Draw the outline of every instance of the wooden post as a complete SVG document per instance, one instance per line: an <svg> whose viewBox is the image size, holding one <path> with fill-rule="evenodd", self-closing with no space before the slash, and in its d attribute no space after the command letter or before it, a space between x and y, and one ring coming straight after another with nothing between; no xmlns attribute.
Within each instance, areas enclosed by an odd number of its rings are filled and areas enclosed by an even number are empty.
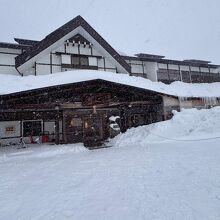
<svg viewBox="0 0 220 220"><path fill-rule="evenodd" d="M60 144L59 131L59 119L56 119L55 124L55 144L58 144L56 145Z"/></svg>

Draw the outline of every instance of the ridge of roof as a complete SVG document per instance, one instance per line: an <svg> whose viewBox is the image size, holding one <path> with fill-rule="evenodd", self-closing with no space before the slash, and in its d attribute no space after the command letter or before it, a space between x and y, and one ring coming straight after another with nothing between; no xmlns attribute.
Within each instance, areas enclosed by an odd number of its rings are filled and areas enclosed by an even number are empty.
<svg viewBox="0 0 220 220"><path fill-rule="evenodd" d="M23 45L28 45L32 46L39 42L40 41L27 39L19 38L14 38L14 39L18 44Z"/></svg>
<svg viewBox="0 0 220 220"><path fill-rule="evenodd" d="M116 50L112 48L110 44L95 31L79 14L78 16L74 18L48 35L42 40L38 42L31 47L27 50L15 58L15 64L17 68L38 54L50 46L73 30L80 26L85 30L103 47L129 74L131 72L131 68L127 63L119 54Z"/></svg>

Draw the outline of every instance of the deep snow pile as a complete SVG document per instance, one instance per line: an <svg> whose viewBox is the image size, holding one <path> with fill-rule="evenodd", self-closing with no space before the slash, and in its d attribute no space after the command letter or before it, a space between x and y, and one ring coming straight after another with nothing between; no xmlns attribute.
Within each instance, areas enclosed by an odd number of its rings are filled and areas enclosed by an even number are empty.
<svg viewBox="0 0 220 220"><path fill-rule="evenodd" d="M34 89L52 86L85 81L97 79L100 79L112 82L119 83L132 86L146 89L158 92L176 96L185 97L220 97L220 83L208 83L192 84L180 82L174 82L169 85L164 84L160 82L153 82L147 79L140 77L130 76L127 74L118 74L104 71L84 70L73 70L75 71L70 71L52 74L35 76L26 76L24 77L6 74L0 74L0 94L7 94Z"/></svg>
<svg viewBox="0 0 220 220"><path fill-rule="evenodd" d="M115 139L115 147L90 151L85 149L81 144L54 146L33 146L23 149L0 148L0 219L8 220L15 219L30 220L52 219L91 220L141 220L145 219L156 220L168 220L172 219L185 220L193 219L197 220L220 220L220 214L220 139L212 139L200 141L179 141L159 142L159 138L148 134L149 131L182 139L196 137L204 138L219 134L220 128L220 108L214 108L209 110L185 110L180 113L176 113L172 120L155 124L150 128L146 126L133 129ZM158 141L154 143L147 142L150 140ZM121 144L127 147L119 147Z"/></svg>
<svg viewBox="0 0 220 220"><path fill-rule="evenodd" d="M165 141L170 141L174 140L178 141L185 140L194 140L210 138L220 137L220 107L216 107L209 109L200 109L202 110L194 109L183 109L181 112L173 111L174 115L172 119L167 121L162 122L136 128L131 128L125 133L119 135L110 142L116 146L121 146L131 144L139 144L146 145L147 143Z"/></svg>

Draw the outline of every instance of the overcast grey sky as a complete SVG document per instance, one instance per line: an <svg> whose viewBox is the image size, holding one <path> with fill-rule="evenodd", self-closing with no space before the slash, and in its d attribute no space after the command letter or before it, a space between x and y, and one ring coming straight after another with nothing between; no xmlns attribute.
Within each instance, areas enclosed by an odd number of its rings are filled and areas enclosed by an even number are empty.
<svg viewBox="0 0 220 220"><path fill-rule="evenodd" d="M102 36L116 49L120 50L130 55L141 52L165 55L167 58L180 59L189 59L189 58L210 60L220 65L220 0L122 0L20 0L0 0L0 24L1 28L0 41L7 41L12 42L14 37L27 38L39 40L43 38L52 31L71 19L78 15L83 16L98 32Z"/></svg>

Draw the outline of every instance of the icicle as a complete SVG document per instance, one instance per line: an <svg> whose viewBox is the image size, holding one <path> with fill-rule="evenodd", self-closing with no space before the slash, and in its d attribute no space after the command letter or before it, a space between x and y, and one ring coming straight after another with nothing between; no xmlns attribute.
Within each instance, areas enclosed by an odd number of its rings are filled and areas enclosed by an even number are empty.
<svg viewBox="0 0 220 220"><path fill-rule="evenodd" d="M216 97L202 97L203 102L204 100L205 105L213 106L218 104L218 101Z"/></svg>

